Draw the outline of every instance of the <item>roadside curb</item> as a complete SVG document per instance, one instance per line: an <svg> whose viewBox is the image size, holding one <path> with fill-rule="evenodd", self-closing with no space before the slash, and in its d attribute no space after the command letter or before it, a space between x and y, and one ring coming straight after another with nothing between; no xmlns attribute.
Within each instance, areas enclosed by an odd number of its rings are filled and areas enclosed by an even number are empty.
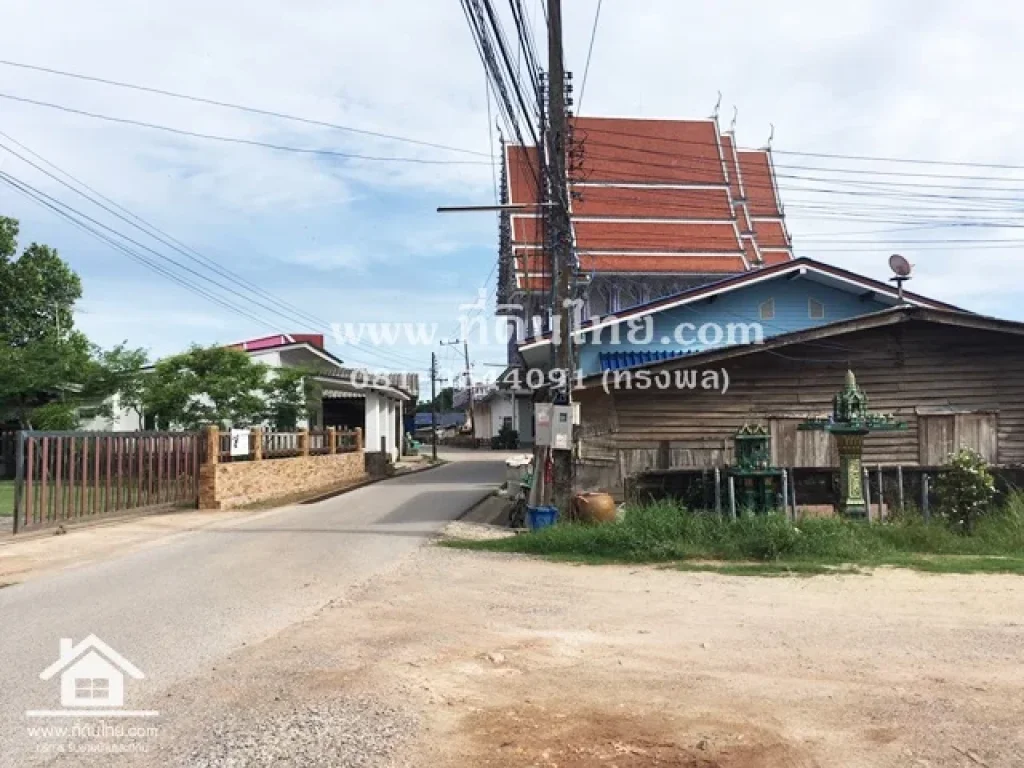
<svg viewBox="0 0 1024 768"><path fill-rule="evenodd" d="M487 502L491 498L495 495L495 491L492 490L472 504L463 512L454 519L456 521L462 521Z"/></svg>
<svg viewBox="0 0 1024 768"><path fill-rule="evenodd" d="M413 475L447 466L451 462L439 462L392 475L378 478L372 478L304 500L294 503L298 506L312 504L327 500L383 481L396 479Z"/></svg>

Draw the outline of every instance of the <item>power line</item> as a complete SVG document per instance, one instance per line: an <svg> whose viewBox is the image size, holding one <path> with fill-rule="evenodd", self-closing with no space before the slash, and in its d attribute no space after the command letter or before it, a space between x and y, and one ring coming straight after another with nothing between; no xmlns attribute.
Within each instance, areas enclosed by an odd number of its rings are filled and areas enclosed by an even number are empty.
<svg viewBox="0 0 1024 768"><path fill-rule="evenodd" d="M5 172L0 171L0 180L37 203L49 209L78 228L111 246L123 254L189 290L232 312L279 332L280 330L263 318L251 313L212 293L184 279L131 249L83 222L57 205L46 200L44 195L30 186L21 182Z"/></svg>
<svg viewBox="0 0 1024 768"><path fill-rule="evenodd" d="M793 150L784 150L773 147L769 150L762 148L736 146L737 152L762 152L769 151L774 154L857 161L898 163L961 167L971 167L1010 170L1024 170L1024 165L962 161L948 161L912 158L905 158L829 153L800 152ZM698 141L678 139L660 136L642 135L588 125L577 127L581 131L587 133L599 133L636 138L641 138L646 141L703 146L719 146L714 142Z"/></svg>
<svg viewBox="0 0 1024 768"><path fill-rule="evenodd" d="M602 0L598 0L594 18L588 50L577 106L577 111L582 113L582 105L594 46L602 5Z"/></svg>
<svg viewBox="0 0 1024 768"><path fill-rule="evenodd" d="M288 310L287 314L271 307L269 311L292 322L298 317L300 324L311 323L324 329L330 328L331 324L324 320L276 297L258 285L236 272L221 266L214 260L191 248L130 211L44 158L0 130L0 135L6 138L85 189L110 204L111 208L73 186L1 143L0 147L47 176L109 213L208 270L230 280L236 281L284 310ZM248 300L250 297L190 269L171 259L172 263L229 292ZM364 351L398 363L411 362L410 358L389 351L364 349ZM118 210L128 215L121 215Z"/></svg>
<svg viewBox="0 0 1024 768"><path fill-rule="evenodd" d="M0 171L0 179L78 226L112 246L117 250L161 275L222 307L260 323L280 333L286 331L244 308L250 297L218 281L213 280L140 242L135 240L5 172ZM186 277L175 273L132 248L102 233L99 229L105 230L129 243L225 292L239 297L242 301L241 306L223 295L218 294ZM295 321L286 314L271 308L271 312L290 322ZM362 364L375 364L346 354Z"/></svg>
<svg viewBox="0 0 1024 768"><path fill-rule="evenodd" d="M75 79L144 92L266 116L372 137L471 155L486 156L481 152L390 134L373 131L310 118L213 99L115 80L7 60L0 60L1 65L36 71Z"/></svg>
<svg viewBox="0 0 1024 768"><path fill-rule="evenodd" d="M487 165L486 161L440 160L405 157L374 156L324 149L297 147L241 138L202 133L143 121L101 114L57 104L4 93L0 93L0 98L52 109L105 121L147 128L189 137L229 143L259 147L293 153L335 157L358 160L436 165Z"/></svg>
<svg viewBox="0 0 1024 768"><path fill-rule="evenodd" d="M605 142L584 140L584 147L601 147L624 150L628 152L665 157L674 160L692 161L692 165L680 165L676 163L657 163L629 158L628 163L681 170L704 170L710 166L716 169L728 161L691 154ZM974 175L922 173L910 173L899 171L889 171L874 169L854 169L772 163L773 169L810 171L837 174L852 174L874 176L897 176L903 178L947 179L962 180L975 180L999 182L1016 182L1024 186L1024 179ZM920 184L887 180L873 180L872 184L909 187L949 187L959 189L1001 189L1005 191L1022 191L1022 186L1004 187L975 187L959 185ZM623 158L619 157L593 155L597 160L624 162ZM859 183L854 180L842 180L846 183ZM781 178L787 178L781 174L775 174ZM637 135L636 138L646 138Z"/></svg>

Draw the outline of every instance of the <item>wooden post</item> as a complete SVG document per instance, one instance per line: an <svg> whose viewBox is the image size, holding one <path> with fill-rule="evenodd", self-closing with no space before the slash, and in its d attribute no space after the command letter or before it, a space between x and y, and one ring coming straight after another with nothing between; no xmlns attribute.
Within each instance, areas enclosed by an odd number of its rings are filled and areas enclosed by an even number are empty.
<svg viewBox="0 0 1024 768"><path fill-rule="evenodd" d="M789 510L788 509L788 475L787 470L783 469L781 477L782 491L782 512L788 517Z"/></svg>
<svg viewBox="0 0 1024 768"><path fill-rule="evenodd" d="M310 437L309 428L298 430L299 451L301 456L308 456L310 451Z"/></svg>
<svg viewBox="0 0 1024 768"><path fill-rule="evenodd" d="M714 501L716 514L720 517L722 513L721 484L721 473L720 468L716 466L714 469Z"/></svg>
<svg viewBox="0 0 1024 768"><path fill-rule="evenodd" d="M883 519L884 491L884 483L881 464L878 463L876 472L878 485L878 519L881 523Z"/></svg>
<svg viewBox="0 0 1024 768"><path fill-rule="evenodd" d="M63 491L62 479L62 459L64 450L62 437L58 436L54 438L55 440L55 467L54 474L55 478L54 501L54 519L57 520L65 518L67 513L66 506L66 497ZM72 500L74 500L74 488L71 488ZM83 492L84 490L84 479L83 481Z"/></svg>
<svg viewBox="0 0 1024 768"><path fill-rule="evenodd" d="M334 427L328 427L326 430L326 438L328 445L328 454L332 455L337 453L337 429Z"/></svg>
<svg viewBox="0 0 1024 768"><path fill-rule="evenodd" d="M355 451L359 452L363 451L363 432L362 428L357 427L354 431L354 443Z"/></svg>
<svg viewBox="0 0 1024 768"><path fill-rule="evenodd" d="M261 461L263 458L263 427L253 427L251 430L251 434L250 439L251 445L250 449L252 453L252 461Z"/></svg>
<svg viewBox="0 0 1024 768"><path fill-rule="evenodd" d="M930 480L928 474L926 473L922 475L922 490L921 503L922 513L925 521L930 521L929 494L929 488Z"/></svg>
<svg viewBox="0 0 1024 768"><path fill-rule="evenodd" d="M730 513L733 520L737 520L737 518L735 484L735 478L731 474L728 478L728 489Z"/></svg>
<svg viewBox="0 0 1024 768"><path fill-rule="evenodd" d="M798 519L798 514L795 479L795 468L791 468L790 473L790 501L792 508L792 518L795 523Z"/></svg>
<svg viewBox="0 0 1024 768"><path fill-rule="evenodd" d="M903 479L902 465L897 465L897 477L898 499L899 508L901 515L905 510L904 488Z"/></svg>
<svg viewBox="0 0 1024 768"><path fill-rule="evenodd" d="M32 483L31 472L26 472L26 451L26 435L25 431L19 431L17 435L14 497L13 520L13 533L18 534L22 510L22 504L25 503L26 523L28 507L31 503L31 491L24 497L26 478L30 488Z"/></svg>
<svg viewBox="0 0 1024 768"><path fill-rule="evenodd" d="M870 477L870 471L866 468L862 468L862 478L865 508L865 514L866 518L870 523L871 517L871 500Z"/></svg>

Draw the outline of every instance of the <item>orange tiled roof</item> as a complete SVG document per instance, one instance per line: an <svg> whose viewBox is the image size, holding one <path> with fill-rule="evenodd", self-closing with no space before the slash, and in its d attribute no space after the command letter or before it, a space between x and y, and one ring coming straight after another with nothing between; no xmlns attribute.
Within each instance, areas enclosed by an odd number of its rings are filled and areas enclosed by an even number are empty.
<svg viewBox="0 0 1024 768"><path fill-rule="evenodd" d="M720 134L713 120L652 120L621 118L576 118L573 122L575 147L582 149L578 158L570 157L573 231L581 271L592 273L669 274L721 274L736 273L793 259L791 243L782 214L769 152L737 149L731 134ZM511 215L516 287L527 291L548 290L551 267L539 245L544 242L541 213L526 211ZM506 145L509 202L518 205L538 202L536 148Z"/></svg>

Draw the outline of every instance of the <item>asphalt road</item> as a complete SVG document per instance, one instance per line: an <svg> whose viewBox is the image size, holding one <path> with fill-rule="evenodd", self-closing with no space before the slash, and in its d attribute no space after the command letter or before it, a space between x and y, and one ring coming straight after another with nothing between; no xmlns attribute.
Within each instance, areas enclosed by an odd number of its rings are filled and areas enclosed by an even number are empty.
<svg viewBox="0 0 1024 768"><path fill-rule="evenodd" d="M503 456L488 452L453 455L449 466L376 484L320 503L254 514L224 526L188 532L154 546L116 558L71 568L0 590L0 766L22 766L37 763L36 736L30 736L26 726L40 723L25 716L26 709L59 709L59 688L56 679L44 683L38 674L57 659L59 638L81 639L94 633L144 672L146 679L126 681L125 708L131 708L133 693L151 702L160 689L208 670L234 651L261 641L306 618L350 588L393 566L496 486L504 476Z"/></svg>

